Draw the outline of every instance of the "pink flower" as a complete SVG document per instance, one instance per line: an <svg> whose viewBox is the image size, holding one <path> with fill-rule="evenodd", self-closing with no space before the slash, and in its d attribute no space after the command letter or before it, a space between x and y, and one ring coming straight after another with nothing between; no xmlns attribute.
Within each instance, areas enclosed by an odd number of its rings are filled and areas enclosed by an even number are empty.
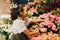
<svg viewBox="0 0 60 40"><path fill-rule="evenodd" d="M43 14L38 17L43 18L47 18L48 16L48 15L44 13L45 14Z"/></svg>
<svg viewBox="0 0 60 40"><path fill-rule="evenodd" d="M27 5L25 6L28 8L31 6Z"/></svg>
<svg viewBox="0 0 60 40"><path fill-rule="evenodd" d="M49 12L48 11L47 16L50 16L52 12Z"/></svg>
<svg viewBox="0 0 60 40"><path fill-rule="evenodd" d="M52 27L52 30L57 31L56 27Z"/></svg>
<svg viewBox="0 0 60 40"><path fill-rule="evenodd" d="M44 26L44 22L41 22L40 24L40 28L43 28Z"/></svg>
<svg viewBox="0 0 60 40"><path fill-rule="evenodd" d="M40 23L40 28L43 28L45 26L41 24Z"/></svg>
<svg viewBox="0 0 60 40"><path fill-rule="evenodd" d="M51 28L52 26L52 22L50 20L48 23L48 28Z"/></svg>
<svg viewBox="0 0 60 40"><path fill-rule="evenodd" d="M52 26L52 30L56 31L56 25L54 23Z"/></svg>
<svg viewBox="0 0 60 40"><path fill-rule="evenodd" d="M59 17L56 16L55 19L58 20L59 20Z"/></svg>
<svg viewBox="0 0 60 40"><path fill-rule="evenodd" d="M36 4L34 2L30 2L26 5L29 5L31 7Z"/></svg>
<svg viewBox="0 0 60 40"><path fill-rule="evenodd" d="M45 40L47 39L43 36L37 36L39 37L34 37L30 40Z"/></svg>
<svg viewBox="0 0 60 40"><path fill-rule="evenodd" d="M49 20L53 22L55 18L55 16L51 15L50 16L49 18L51 19Z"/></svg>
<svg viewBox="0 0 60 40"><path fill-rule="evenodd" d="M59 25L60 23L60 14L59 16L55 16L56 21Z"/></svg>
<svg viewBox="0 0 60 40"><path fill-rule="evenodd" d="M46 24L45 25L49 27L47 28L51 28L53 24L51 21L46 21Z"/></svg>
<svg viewBox="0 0 60 40"><path fill-rule="evenodd" d="M43 32L47 32L47 28L40 28L40 31Z"/></svg>
<svg viewBox="0 0 60 40"><path fill-rule="evenodd" d="M30 40L40 40L42 38L38 37L34 37Z"/></svg>

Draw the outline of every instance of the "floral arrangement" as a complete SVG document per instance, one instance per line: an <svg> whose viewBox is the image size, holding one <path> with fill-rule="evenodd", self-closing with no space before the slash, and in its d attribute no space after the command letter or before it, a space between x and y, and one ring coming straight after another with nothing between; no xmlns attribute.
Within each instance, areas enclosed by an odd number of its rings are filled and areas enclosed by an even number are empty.
<svg viewBox="0 0 60 40"><path fill-rule="evenodd" d="M48 35L46 33L42 33L42 34L36 37L34 37L30 40L60 40L60 39L57 34L53 34L52 32L49 32Z"/></svg>
<svg viewBox="0 0 60 40"><path fill-rule="evenodd" d="M38 32L38 34L35 34L31 36L31 40L47 40L48 39L48 40L60 40L60 37L59 37L60 35L58 35L60 33L60 15L58 14L57 15L52 15L54 13L54 11L42 14L44 14L40 15L39 17L35 17L39 19L41 19L45 21L41 21L34 24L30 25L31 28L30 29L31 32L37 31ZM34 19L34 18L33 18ZM45 20L44 19L45 19ZM32 26L32 27L31 26Z"/></svg>
<svg viewBox="0 0 60 40"><path fill-rule="evenodd" d="M11 28L12 24L12 20L10 19L10 15L8 14L4 15L1 15L0 18L0 38L1 36L0 40L10 40L11 30L12 32Z"/></svg>
<svg viewBox="0 0 60 40"><path fill-rule="evenodd" d="M48 0L44 3L43 1L42 4L38 5L37 4L38 10L38 15L40 16L36 16L34 17L30 14L28 17L34 19L41 19L45 21L42 21L30 24L28 27L28 29L29 27L31 32L37 31L38 33L39 34L35 34L30 37L31 39L32 40L60 40L60 36L59 38L60 34L60 0L56 0L58 1L54 0L53 1L51 0L50 1ZM32 17L33 17L34 18L32 18Z"/></svg>
<svg viewBox="0 0 60 40"><path fill-rule="evenodd" d="M40 6L37 6L39 10L38 11L39 16L37 17L39 19L40 17L41 19L48 19L42 22L38 23L40 27L41 28L45 27L45 28L50 29L51 32L51 30L55 32L56 31L60 30L60 22L59 21L60 20L60 7L59 6L60 1L58 0L56 1L56 0L53 0L53 1L51 0L50 1L48 0L44 3L42 0ZM35 5L35 3L32 2L31 3L28 3L28 6L32 6L32 5ZM29 18L33 17L31 14L30 15L28 15ZM43 14L42 15L40 14L41 13L41 11L43 11L44 10L44 12L42 12ZM43 10L40 9L42 5L43 8L42 8ZM31 5L31 4L33 4ZM48 3L49 2L49 3ZM40 11L39 11L40 10ZM40 12L40 13L39 12Z"/></svg>
<svg viewBox="0 0 60 40"><path fill-rule="evenodd" d="M0 37L3 37L4 40L10 40L10 37L9 39L11 32L11 25L0 25ZM1 38L1 40L2 40L2 39Z"/></svg>

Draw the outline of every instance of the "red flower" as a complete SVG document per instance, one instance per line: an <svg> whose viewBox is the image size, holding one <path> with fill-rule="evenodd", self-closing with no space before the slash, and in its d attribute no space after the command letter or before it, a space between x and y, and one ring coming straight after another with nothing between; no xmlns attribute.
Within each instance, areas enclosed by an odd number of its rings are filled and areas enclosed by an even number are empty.
<svg viewBox="0 0 60 40"><path fill-rule="evenodd" d="M50 10L50 6L45 6L45 10L47 11Z"/></svg>

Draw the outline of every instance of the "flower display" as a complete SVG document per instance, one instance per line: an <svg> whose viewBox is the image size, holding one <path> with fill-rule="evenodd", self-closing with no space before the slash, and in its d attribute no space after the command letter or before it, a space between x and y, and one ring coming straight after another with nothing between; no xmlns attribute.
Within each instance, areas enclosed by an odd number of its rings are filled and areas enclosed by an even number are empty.
<svg viewBox="0 0 60 40"><path fill-rule="evenodd" d="M56 34L58 32L59 33L59 30L60 30L60 15L58 14L57 15L52 15L53 11L52 12L45 13L39 16L39 17L37 17L39 19L41 18L42 20L44 20L44 21L37 22L35 26L30 27L33 28L34 30L31 29L29 30L35 31L38 30L39 32L38 32L38 35L36 33L35 36L32 36L31 40L60 40L60 37L58 36L58 34ZM36 25L38 25L37 27ZM48 33L48 34L45 34ZM39 33L41 33L39 34ZM35 18L36 19L36 18ZM34 28L35 28L35 29ZM51 31L52 31L52 32ZM45 35L45 36L44 36Z"/></svg>
<svg viewBox="0 0 60 40"><path fill-rule="evenodd" d="M57 34L52 34L54 33L49 32L48 35L45 33L43 33L37 37L34 37L30 40L60 40L60 36L59 38Z"/></svg>

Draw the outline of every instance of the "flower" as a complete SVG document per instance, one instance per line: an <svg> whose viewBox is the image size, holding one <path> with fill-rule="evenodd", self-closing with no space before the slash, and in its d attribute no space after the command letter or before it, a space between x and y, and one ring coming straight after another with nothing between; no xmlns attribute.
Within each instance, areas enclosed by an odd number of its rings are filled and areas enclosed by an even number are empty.
<svg viewBox="0 0 60 40"><path fill-rule="evenodd" d="M55 18L58 25L59 24L60 26L60 15L57 16L56 14Z"/></svg>
<svg viewBox="0 0 60 40"><path fill-rule="evenodd" d="M60 38L57 33L56 35L55 33L53 34L52 32L49 32L48 36L46 33L42 33L42 34L36 37L33 37L29 40L48 40L46 39L51 40L60 40Z"/></svg>
<svg viewBox="0 0 60 40"><path fill-rule="evenodd" d="M30 2L27 4L30 8L31 7L36 4L34 2Z"/></svg>
<svg viewBox="0 0 60 40"><path fill-rule="evenodd" d="M55 25L53 25L52 30L57 31L57 29Z"/></svg>
<svg viewBox="0 0 60 40"><path fill-rule="evenodd" d="M47 28L40 28L41 33L42 32L46 32L47 30Z"/></svg>
<svg viewBox="0 0 60 40"><path fill-rule="evenodd" d="M48 15L44 13L45 14L43 14L38 17L43 18L47 18L48 16Z"/></svg>
<svg viewBox="0 0 60 40"><path fill-rule="evenodd" d="M39 28L43 28L44 26L44 22L41 22L39 26L41 27Z"/></svg>
<svg viewBox="0 0 60 40"><path fill-rule="evenodd" d="M50 21L54 21L55 17L56 16L50 15L49 19L50 17Z"/></svg>
<svg viewBox="0 0 60 40"><path fill-rule="evenodd" d="M45 11L50 11L50 6L45 6L44 10L45 8Z"/></svg>
<svg viewBox="0 0 60 40"><path fill-rule="evenodd" d="M46 24L47 27L48 25L48 28L51 28L53 23L50 21L49 20Z"/></svg>

